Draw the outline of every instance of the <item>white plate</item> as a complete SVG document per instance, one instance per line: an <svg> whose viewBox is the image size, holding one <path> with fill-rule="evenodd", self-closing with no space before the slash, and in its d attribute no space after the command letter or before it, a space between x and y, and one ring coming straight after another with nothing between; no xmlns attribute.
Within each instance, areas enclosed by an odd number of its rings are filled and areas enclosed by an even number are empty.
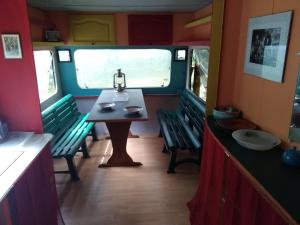
<svg viewBox="0 0 300 225"><path fill-rule="evenodd" d="M256 150L262 150L260 151L266 150L270 150L281 143L280 139L269 133L264 131L252 130L246 129L242 129L240 130L235 131L232 133L232 137L242 146L249 149Z"/></svg>
<svg viewBox="0 0 300 225"><path fill-rule="evenodd" d="M115 105L115 103L113 102L102 102L98 104L100 105L100 107L105 110L109 110L113 108Z"/></svg>
<svg viewBox="0 0 300 225"><path fill-rule="evenodd" d="M134 114L138 113L143 110L143 107L137 106L128 106L124 108L124 111L128 113L129 114Z"/></svg>

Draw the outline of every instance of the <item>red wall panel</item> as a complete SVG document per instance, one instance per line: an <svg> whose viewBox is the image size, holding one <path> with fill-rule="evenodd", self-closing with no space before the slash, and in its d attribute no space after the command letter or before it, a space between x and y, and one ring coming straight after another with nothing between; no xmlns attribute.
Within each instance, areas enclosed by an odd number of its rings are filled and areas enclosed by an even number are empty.
<svg viewBox="0 0 300 225"><path fill-rule="evenodd" d="M128 15L129 44L132 45L172 45L173 27L173 20L172 15Z"/></svg>
<svg viewBox="0 0 300 225"><path fill-rule="evenodd" d="M16 130L42 132L42 125L40 113L40 107L37 84L34 63L33 54L27 8L27 0L0 0L0 33L19 33L23 58L21 59L4 59L2 40L0 46L0 118L7 122L10 130Z"/></svg>

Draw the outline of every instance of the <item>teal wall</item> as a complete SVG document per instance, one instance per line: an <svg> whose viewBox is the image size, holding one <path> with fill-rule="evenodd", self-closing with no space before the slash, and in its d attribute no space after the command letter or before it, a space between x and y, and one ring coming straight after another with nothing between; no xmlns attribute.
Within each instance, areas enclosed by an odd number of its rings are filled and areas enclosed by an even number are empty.
<svg viewBox="0 0 300 225"><path fill-rule="evenodd" d="M78 49L167 49L172 52L171 75L171 81L169 87L157 88L143 88L143 94L175 94L185 88L186 81L187 65L187 61L174 61L174 55L175 49L187 49L187 47L171 46L65 46L63 47L56 47L56 49L70 49L72 58L72 62L58 62L58 68L60 73L62 88L63 95L67 94L71 94L74 96L97 96L101 93L101 89L82 89L78 86L76 76L75 66L74 59L74 52Z"/></svg>

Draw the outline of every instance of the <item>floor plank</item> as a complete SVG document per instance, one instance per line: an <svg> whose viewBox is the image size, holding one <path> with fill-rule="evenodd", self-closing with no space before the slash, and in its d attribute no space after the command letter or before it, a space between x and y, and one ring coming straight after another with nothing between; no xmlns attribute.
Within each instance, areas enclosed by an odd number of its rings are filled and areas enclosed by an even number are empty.
<svg viewBox="0 0 300 225"><path fill-rule="evenodd" d="M81 180L78 182L70 182L69 175L56 175L57 189L62 212L66 225L109 225L185 225L189 224L188 215L186 204L192 197L196 191L199 166L188 164L179 166L176 174L167 174L166 169L170 155L161 153L163 142L161 138L128 138L127 148L129 153L135 161L140 161L144 165L140 167L98 168L99 163L108 160L112 150L110 140L102 140L90 145L90 152L91 158L82 160L81 156L76 156L76 161L79 168L79 173ZM66 165L64 160L55 160L55 169L65 169Z"/></svg>

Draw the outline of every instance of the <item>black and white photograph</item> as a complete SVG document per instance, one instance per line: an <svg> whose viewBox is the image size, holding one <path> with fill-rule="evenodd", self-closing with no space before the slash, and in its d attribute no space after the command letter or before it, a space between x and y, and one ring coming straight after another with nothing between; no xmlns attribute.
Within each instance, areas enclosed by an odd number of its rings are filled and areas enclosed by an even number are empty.
<svg viewBox="0 0 300 225"><path fill-rule="evenodd" d="M279 43L280 39L280 33L281 29L279 28L271 28L269 29L261 29L253 30L252 37L251 45L250 62L253 63L270 66L275 67L276 67L276 63L278 54Z"/></svg>
<svg viewBox="0 0 300 225"><path fill-rule="evenodd" d="M2 43L4 52L4 58L9 59L20 59L22 58L22 54L20 41L19 34L3 34L1 35L2 39Z"/></svg>
<svg viewBox="0 0 300 225"><path fill-rule="evenodd" d="M282 82L287 48L289 31L292 14L292 11L281 13L258 17L253 18L249 18L247 41L245 56L244 72L247 74L252 75L273 81L278 82Z"/></svg>

